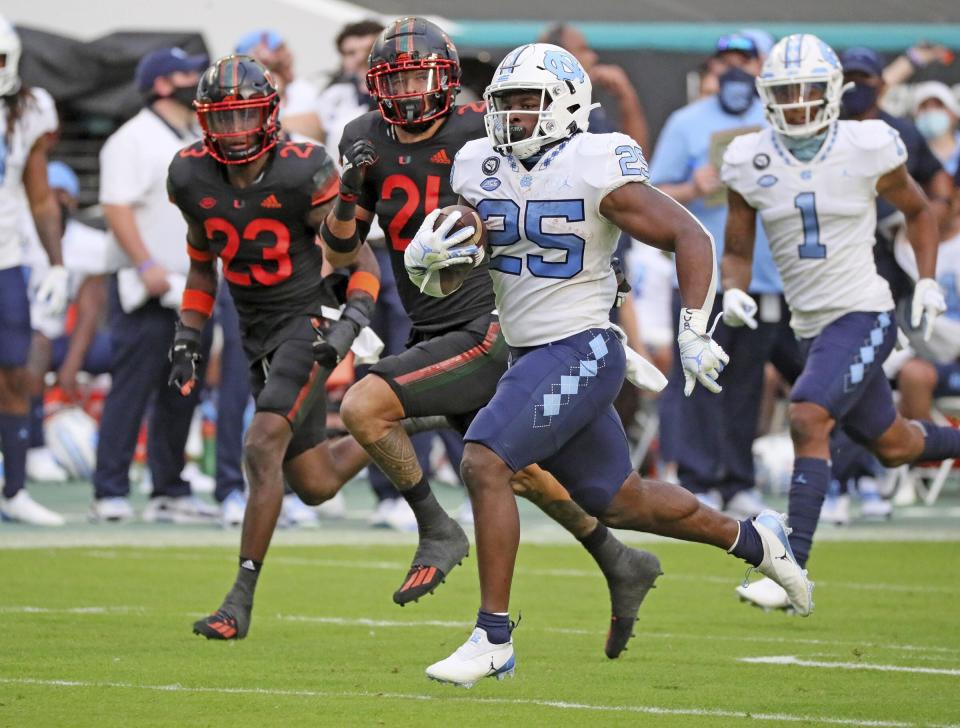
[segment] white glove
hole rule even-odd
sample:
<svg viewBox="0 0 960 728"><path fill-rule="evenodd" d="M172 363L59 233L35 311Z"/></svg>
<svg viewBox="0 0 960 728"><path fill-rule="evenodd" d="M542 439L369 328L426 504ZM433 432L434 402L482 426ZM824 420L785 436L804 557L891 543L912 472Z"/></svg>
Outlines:
<svg viewBox="0 0 960 728"><path fill-rule="evenodd" d="M48 314L54 316L62 315L66 309L68 298L69 273L63 265L55 265L50 268L37 288L35 294L35 303L41 307Z"/></svg>
<svg viewBox="0 0 960 728"><path fill-rule="evenodd" d="M710 336L706 331L707 314L704 310L683 308L680 312L680 331L678 337L678 342L685 383L684 390L685 397L691 395L698 381L712 393L718 393L723 389L717 382L718 375L729 361L729 356Z"/></svg>
<svg viewBox="0 0 960 728"><path fill-rule="evenodd" d="M438 271L449 266L470 263L476 265L482 258L482 251L476 246L470 246L455 250L450 249L472 237L475 231L472 226L466 227L446 237L450 230L461 216L459 212L455 212L446 217L435 231L434 224L442 210L436 209L425 217L415 236L404 252L404 264L409 278L422 292L435 297L441 297Z"/></svg>
<svg viewBox="0 0 960 728"><path fill-rule="evenodd" d="M914 330L918 329L925 316L925 323L923 337L925 341L929 340L933 331L933 327L935 319L946 311L946 303L942 292L937 282L931 278L921 278L916 283L911 305L911 326Z"/></svg>
<svg viewBox="0 0 960 728"><path fill-rule="evenodd" d="M745 325L749 328L755 330L758 324L755 317L758 309L756 301L750 295L739 289L728 289L723 296L723 322L730 327L740 327Z"/></svg>

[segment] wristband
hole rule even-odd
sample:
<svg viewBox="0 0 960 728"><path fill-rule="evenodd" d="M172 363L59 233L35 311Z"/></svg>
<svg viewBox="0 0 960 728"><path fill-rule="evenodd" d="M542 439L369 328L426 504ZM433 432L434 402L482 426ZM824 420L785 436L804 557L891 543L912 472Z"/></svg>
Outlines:
<svg viewBox="0 0 960 728"><path fill-rule="evenodd" d="M152 258L148 258L136 266L137 272L141 274L148 270L156 265L156 262Z"/></svg>
<svg viewBox="0 0 960 728"><path fill-rule="evenodd" d="M347 192L341 188L338 198L333 210L335 217L341 221L348 221L354 219L356 212L356 204L358 199L358 195Z"/></svg>
<svg viewBox="0 0 960 728"><path fill-rule="evenodd" d="M205 292L199 290L187 288L184 291L182 298L181 310L186 311L193 311L210 318L213 311L215 301L213 296Z"/></svg>
<svg viewBox="0 0 960 728"><path fill-rule="evenodd" d="M360 242L356 229L351 237L346 239L337 237L328 227L325 221L320 230L321 238L328 247L335 252L342 253L351 253L359 246Z"/></svg>
<svg viewBox="0 0 960 728"><path fill-rule="evenodd" d="M911 63L916 69L923 69L927 64L921 57L919 53L915 48L912 47L907 50L905 54Z"/></svg>
<svg viewBox="0 0 960 728"><path fill-rule="evenodd" d="M366 293L371 296L374 301L377 300L380 287L380 280L373 274L366 271L356 271L350 277L347 288L347 296L349 297L353 292L360 291Z"/></svg>

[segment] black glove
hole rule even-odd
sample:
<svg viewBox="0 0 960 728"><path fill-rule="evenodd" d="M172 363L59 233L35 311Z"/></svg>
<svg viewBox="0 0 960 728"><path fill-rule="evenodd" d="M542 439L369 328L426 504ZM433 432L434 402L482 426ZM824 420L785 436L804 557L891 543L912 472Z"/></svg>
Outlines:
<svg viewBox="0 0 960 728"><path fill-rule="evenodd" d="M366 295L358 295L349 300L342 311L340 320L332 321L324 330L315 325L317 338L313 345L314 360L322 367L333 369L346 355L359 332L369 324L375 303L371 297Z"/></svg>
<svg viewBox="0 0 960 728"><path fill-rule="evenodd" d="M611 266L615 272L617 287L614 306L619 308L632 288L626 279L622 264L619 258L614 257L611 261Z"/></svg>
<svg viewBox="0 0 960 728"><path fill-rule="evenodd" d="M343 166L341 175L340 188L342 192L355 197L360 194L367 168L375 164L378 160L378 155L372 141L365 139L360 139L353 143L346 151L343 156Z"/></svg>
<svg viewBox="0 0 960 728"><path fill-rule="evenodd" d="M182 396L186 397L191 393L197 381L197 365L203 360L199 352L202 335L201 331L184 325L178 321L176 325L176 331L173 344L168 354L168 358L172 365L167 385L177 388Z"/></svg>

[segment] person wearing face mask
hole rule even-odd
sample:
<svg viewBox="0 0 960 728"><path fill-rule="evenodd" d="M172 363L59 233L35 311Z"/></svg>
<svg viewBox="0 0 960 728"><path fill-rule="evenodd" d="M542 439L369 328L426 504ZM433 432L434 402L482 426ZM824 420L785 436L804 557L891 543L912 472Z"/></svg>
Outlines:
<svg viewBox="0 0 960 728"><path fill-rule="evenodd" d="M935 156L940 160L948 174L955 175L960 167L960 132L957 127L960 119L960 102L948 86L942 82L932 81L917 85L914 91L914 119L918 129L927 142Z"/></svg>
<svg viewBox="0 0 960 728"><path fill-rule="evenodd" d="M209 64L206 56L190 56L180 49L167 47L145 55L136 67L135 84L146 106L108 138L100 154L100 200L111 237L124 258L109 296L112 353L112 386L104 406L93 481L94 498L89 517L94 521L125 521L135 516L129 501L129 469L135 451L137 434L149 400L155 395L149 426L148 461L154 491L142 517L147 521L213 522L220 511L196 499L181 474L184 464L184 448L197 396L182 397L166 385L171 367L166 355L173 341L175 322L190 262L182 246L187 232L184 220L168 198L165 182L170 161L186 144L199 139L192 104L201 72Z"/></svg>
<svg viewBox="0 0 960 728"><path fill-rule="evenodd" d="M771 360L789 380L799 372L799 353L789 329L789 315L782 297L782 286L762 231L758 231L757 249L749 291L761 304L756 328L729 328L720 324L715 335L725 351L738 351L724 373L724 390L717 396L695 391L690 399L682 396L683 380L676 346L670 383L660 399L661 449L665 462L676 462L678 481L707 504L743 516L754 515L764 507L754 488L752 448L760 404L765 364ZM754 79L761 67L760 52L755 39L741 33L721 37L707 67L718 76L718 93L696 101L672 113L660 135L651 163L651 179L659 189L685 205L712 235L721 254L727 207L717 168L724 145L739 134L758 129L764 124L764 110L756 93ZM759 156L755 163L759 176L770 161ZM674 317L679 315L679 298L674 281ZM721 310L718 302L710 320Z"/></svg>

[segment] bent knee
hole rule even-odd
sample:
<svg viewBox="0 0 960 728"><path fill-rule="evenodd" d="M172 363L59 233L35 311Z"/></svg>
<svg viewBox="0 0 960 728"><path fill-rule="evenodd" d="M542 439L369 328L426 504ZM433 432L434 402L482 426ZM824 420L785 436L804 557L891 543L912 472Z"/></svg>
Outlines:
<svg viewBox="0 0 960 728"><path fill-rule="evenodd" d="M509 477L512 473L504 461L495 453L484 446L473 443L467 443L464 452L460 468L461 476L468 487L474 487L485 484L490 478L497 479L505 476Z"/></svg>
<svg viewBox="0 0 960 728"><path fill-rule="evenodd" d="M368 375L349 388L341 402L340 415L347 429L356 436L373 433L373 439L380 439L376 435L385 422L391 423L402 419L403 413L395 394L385 380L375 375Z"/></svg>
<svg viewBox="0 0 960 728"><path fill-rule="evenodd" d="M791 403L789 410L789 417L791 436L794 444L801 444L820 441L828 441L833 425L833 419L825 409L818 405L806 402Z"/></svg>
<svg viewBox="0 0 960 728"><path fill-rule="evenodd" d="M912 359L903 366L898 375L898 382L901 387L914 387L928 389L931 391L936 387L937 381L937 369L930 363L921 359Z"/></svg>

